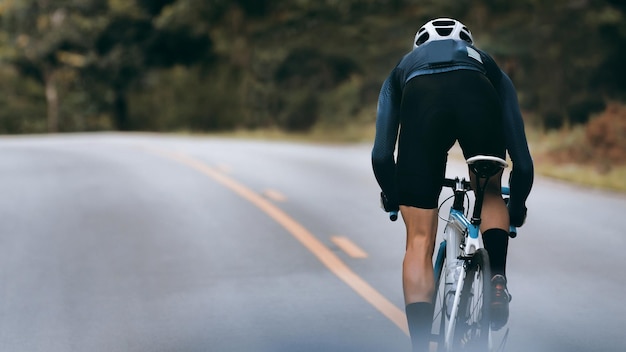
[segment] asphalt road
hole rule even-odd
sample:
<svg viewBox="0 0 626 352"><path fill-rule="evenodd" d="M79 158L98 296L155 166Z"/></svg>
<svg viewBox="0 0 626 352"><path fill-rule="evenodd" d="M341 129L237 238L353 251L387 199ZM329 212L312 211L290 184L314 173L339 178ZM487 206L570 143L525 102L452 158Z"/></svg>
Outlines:
<svg viewBox="0 0 626 352"><path fill-rule="evenodd" d="M410 351L404 324L400 272L404 243L402 222L390 223L377 204L378 189L369 166L370 145L337 146L141 134L83 134L50 136L0 137L0 351L209 351L213 352L330 351ZM506 351L625 351L626 304L622 302L626 285L625 227L626 196L576 187L538 177L530 200L528 221L510 247L508 277L513 298ZM467 174L463 165L453 161L447 174ZM343 243L356 246L351 252Z"/></svg>

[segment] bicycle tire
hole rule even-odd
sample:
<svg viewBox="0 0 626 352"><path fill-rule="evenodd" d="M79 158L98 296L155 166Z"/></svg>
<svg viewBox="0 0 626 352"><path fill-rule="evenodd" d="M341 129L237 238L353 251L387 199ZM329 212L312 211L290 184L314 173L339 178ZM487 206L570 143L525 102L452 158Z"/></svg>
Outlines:
<svg viewBox="0 0 626 352"><path fill-rule="evenodd" d="M443 351L444 341L445 337L446 315L445 285L445 281L444 277L446 261L446 249L447 243L444 239L440 244L434 264L434 289L432 301L434 308L433 319L431 333L431 342L435 343L437 347L436 351Z"/></svg>
<svg viewBox="0 0 626 352"><path fill-rule="evenodd" d="M461 294L458 313L456 319L453 346L453 351L488 351L490 347L490 333L491 275L488 252L481 248L475 252L471 259L466 262L466 273Z"/></svg>

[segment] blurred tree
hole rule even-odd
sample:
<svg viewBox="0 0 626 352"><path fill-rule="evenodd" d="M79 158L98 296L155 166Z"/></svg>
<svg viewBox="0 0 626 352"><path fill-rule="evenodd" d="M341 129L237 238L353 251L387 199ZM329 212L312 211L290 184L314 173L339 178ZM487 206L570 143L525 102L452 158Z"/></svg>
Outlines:
<svg viewBox="0 0 626 352"><path fill-rule="evenodd" d="M121 130L128 130L133 127L128 114L128 96L131 85L153 68L168 67L179 64L188 65L201 60L206 61L211 60L213 42L207 33L194 29L193 23L188 24L183 21L172 21L175 12L170 7L187 5L187 0L179 0L180 4L173 1L140 1L135 4L120 0L110 2L110 13L106 25L96 38L94 47L96 55L85 69L85 74L95 81L103 82L109 86L113 94L112 108L116 127Z"/></svg>
<svg viewBox="0 0 626 352"><path fill-rule="evenodd" d="M447 16L459 18L474 31L478 46L493 54L501 66L513 79L525 109L538 113L540 120L557 127L567 123L584 123L592 113L605 107L606 99L626 100L626 39L625 2L621 0L522 0L516 1L486 0L141 0L0 0L0 74L9 81L22 83L17 91L24 95L13 106L25 106L24 101L46 100L49 130L87 129L101 122L80 121L79 115L112 117L117 129L172 128L222 129L226 128L279 126L290 129L304 130L321 123L325 124L373 115L380 84L401 55L410 50L411 37L423 22L435 17ZM18 125L10 122L6 129L19 130ZM1 65L8 62L18 71ZM187 116L177 119L178 112Z"/></svg>
<svg viewBox="0 0 626 352"><path fill-rule="evenodd" d="M289 130L305 131L313 127L319 118L318 113L320 109L320 99L323 92L332 91L340 84L348 79L354 74L359 73L360 69L354 61L346 57L325 54L318 49L308 48L294 48L276 69L274 80L278 89L276 99L278 101L276 114L281 125Z"/></svg>
<svg viewBox="0 0 626 352"><path fill-rule="evenodd" d="M600 0L556 0L549 2L534 0L522 0L514 2L506 2L495 0L482 0L467 16L470 27L475 29L478 45L483 46L494 55L517 85L524 108L538 113L544 126L550 128L559 128L565 124L585 123L591 114L603 110L609 92L616 92L611 81L616 83L624 80L616 79L615 74L623 71L623 65L618 65L618 61L623 59L624 38L617 35L607 35L607 31L617 33L616 28L624 23L623 14L619 15L612 1Z"/></svg>
<svg viewBox="0 0 626 352"><path fill-rule="evenodd" d="M626 2L617 0L609 0L610 6L605 6L591 16L590 21L597 29L599 33L599 40L605 50L605 55L602 55L601 62L594 74L592 81L591 89L598 90L602 93L612 98L622 100L626 100L626 68L623 63L626 62Z"/></svg>
<svg viewBox="0 0 626 352"><path fill-rule="evenodd" d="M2 8L2 27L8 34L6 41L15 49L4 58L18 68L22 75L34 78L44 86L47 109L48 130L53 133L59 130L59 112L60 106L59 85L68 84L67 79L73 76L85 63L93 36L98 30L99 22L91 18L98 15L106 6L106 0L82 0L78 1L64 0L55 1L43 0L22 0L18 1L5 1Z"/></svg>
<svg viewBox="0 0 626 352"><path fill-rule="evenodd" d="M160 14L164 7L171 4L177 0L137 0L138 5L146 11L148 15L152 16L156 16Z"/></svg>

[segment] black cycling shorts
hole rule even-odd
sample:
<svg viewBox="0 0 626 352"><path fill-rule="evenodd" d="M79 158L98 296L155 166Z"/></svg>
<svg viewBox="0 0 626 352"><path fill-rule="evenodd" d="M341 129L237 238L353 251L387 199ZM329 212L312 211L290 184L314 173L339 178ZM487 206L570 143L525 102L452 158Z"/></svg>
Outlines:
<svg viewBox="0 0 626 352"><path fill-rule="evenodd" d="M487 155L505 158L506 151L500 101L496 91L486 76L477 71L465 70L457 70L448 72L418 76L410 80L403 91L400 118L401 125L398 143L397 180L399 204L426 209L437 208L444 178L448 152L458 139L466 159L478 155Z"/></svg>

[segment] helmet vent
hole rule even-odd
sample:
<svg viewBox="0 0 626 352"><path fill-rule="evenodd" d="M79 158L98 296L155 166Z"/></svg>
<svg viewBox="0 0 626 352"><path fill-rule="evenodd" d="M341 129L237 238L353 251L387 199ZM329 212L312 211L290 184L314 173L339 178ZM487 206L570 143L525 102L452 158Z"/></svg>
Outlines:
<svg viewBox="0 0 626 352"><path fill-rule="evenodd" d="M426 42L429 38L430 37L428 33L424 33L423 35L419 36L415 43L417 46L421 45Z"/></svg>
<svg viewBox="0 0 626 352"><path fill-rule="evenodd" d="M452 32L453 28L436 28L437 33L441 36L445 37L450 35Z"/></svg>
<svg viewBox="0 0 626 352"><path fill-rule="evenodd" d="M438 21L434 21L433 24L435 27L440 26L453 26L455 25L455 21L447 20L436 20Z"/></svg>
<svg viewBox="0 0 626 352"><path fill-rule="evenodd" d="M459 34L460 38L465 41L471 44L473 44L473 42L471 38L468 34L463 31L462 30Z"/></svg>
<svg viewBox="0 0 626 352"><path fill-rule="evenodd" d="M448 40L462 41L473 45L474 41L471 33L467 28L467 27L457 20L449 18L439 18L437 19L433 19L422 26L415 35L413 45L414 49L422 45L431 41Z"/></svg>

